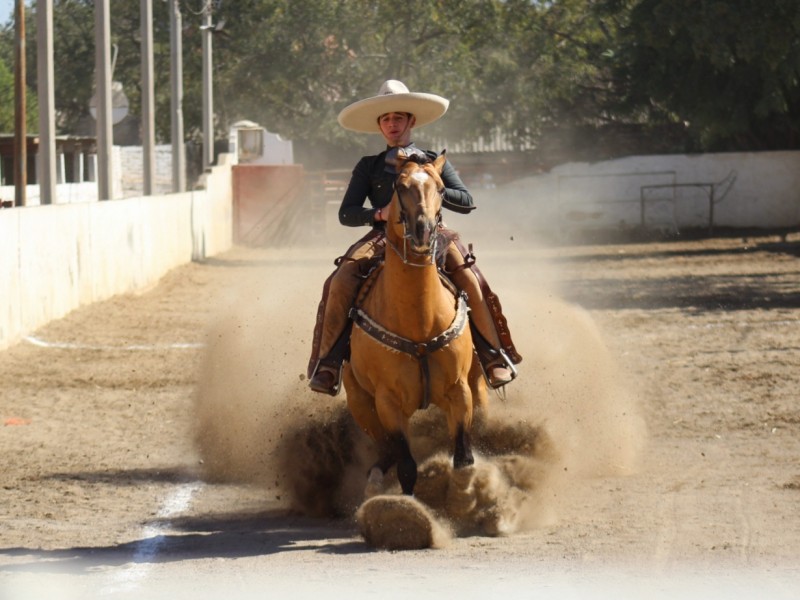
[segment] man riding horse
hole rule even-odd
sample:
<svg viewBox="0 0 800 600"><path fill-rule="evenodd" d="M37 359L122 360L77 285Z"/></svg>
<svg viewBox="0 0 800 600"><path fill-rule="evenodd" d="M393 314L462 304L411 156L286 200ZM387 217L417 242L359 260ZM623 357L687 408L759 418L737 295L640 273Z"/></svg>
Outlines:
<svg viewBox="0 0 800 600"><path fill-rule="evenodd" d="M324 284L322 298L319 304L308 371L311 390L336 396L340 389L342 365L347 356L351 323L349 316L360 286L369 271L382 256L385 248L385 211L392 198L398 165L408 158L436 159L436 152L419 150L411 140L412 129L432 123L446 112L450 101L437 95L425 93L411 93L401 81L389 80L383 83L377 95L351 104L339 113L338 122L346 129L364 133L381 133L388 147L378 155L362 157L355 168L339 210L339 221L346 226L371 226L371 231L350 247L346 253L335 261L337 267ZM475 349L490 387L497 389L512 381L517 376L515 367L522 359L516 351L499 301L476 266L474 257L461 242L456 233L443 227L448 243L445 249L441 269L458 290L466 292ZM450 163L446 161L440 176L444 184L442 203L445 208L464 214L476 209L471 195ZM367 199L371 206L364 207Z"/></svg>

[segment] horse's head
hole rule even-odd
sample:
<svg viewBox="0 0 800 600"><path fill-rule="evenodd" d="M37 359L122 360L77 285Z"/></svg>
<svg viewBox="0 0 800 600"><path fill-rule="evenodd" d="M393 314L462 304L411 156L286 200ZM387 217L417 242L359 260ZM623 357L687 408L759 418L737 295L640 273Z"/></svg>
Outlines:
<svg viewBox="0 0 800 600"><path fill-rule="evenodd" d="M437 229L441 219L440 214L444 189L441 173L446 160L444 154L432 161L410 156L401 164L395 186L395 195L390 209L388 227L394 230L398 236L402 236L412 252L416 254L432 254L435 249L435 241L437 237Z"/></svg>

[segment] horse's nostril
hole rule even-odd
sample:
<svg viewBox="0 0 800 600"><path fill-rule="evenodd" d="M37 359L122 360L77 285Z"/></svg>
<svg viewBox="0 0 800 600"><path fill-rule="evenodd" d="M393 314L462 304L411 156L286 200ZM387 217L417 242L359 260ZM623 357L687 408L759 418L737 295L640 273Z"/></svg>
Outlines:
<svg viewBox="0 0 800 600"><path fill-rule="evenodd" d="M422 216L420 216L416 222L414 232L415 241L421 246L426 246L429 244L431 236L435 228L435 223L429 219Z"/></svg>

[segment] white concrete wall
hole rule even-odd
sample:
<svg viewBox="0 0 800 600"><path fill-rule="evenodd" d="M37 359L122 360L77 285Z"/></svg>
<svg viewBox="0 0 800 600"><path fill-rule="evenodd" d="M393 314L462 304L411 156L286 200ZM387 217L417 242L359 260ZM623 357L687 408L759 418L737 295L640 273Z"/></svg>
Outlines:
<svg viewBox="0 0 800 600"><path fill-rule="evenodd" d="M7 347L44 324L86 304L151 286L171 269L182 264L226 251L232 244L232 155L221 155L219 164L201 179L201 189L186 193L98 202L87 200L46 206L0 209L0 350ZM719 182L735 169L737 180L716 207L715 225L738 228L775 228L800 226L800 152L773 152L632 157L596 163L565 164L544 175L521 180L494 190L475 190L482 228L493 216L492 203L505 203L505 210L493 212L523 231L602 227L637 226L640 221L640 186L666 183ZM647 227L671 227L672 205L677 206L678 227L707 227L707 200L702 192L677 187L674 194L655 204L647 216Z"/></svg>
<svg viewBox="0 0 800 600"><path fill-rule="evenodd" d="M729 189L718 189L713 218L714 227L775 229L800 225L800 152L778 152L637 156L594 163L571 163L558 166L548 173L516 181L496 190L476 192L476 198L485 198L486 202L507 202L513 206L519 225L534 230L576 230L598 228L633 228L641 225L641 190L643 186L666 185L670 186L645 191L648 198L644 226L649 229L680 230L709 227L708 187L686 186L691 183L716 184L735 171L735 180Z"/></svg>
<svg viewBox="0 0 800 600"><path fill-rule="evenodd" d="M221 155L220 164L203 177L204 189L177 194L105 201L0 209L0 349L10 346L49 321L63 316L75 308L120 294L144 289L154 284L171 269L195 259L224 252L232 246L232 191L231 166L227 155Z"/></svg>

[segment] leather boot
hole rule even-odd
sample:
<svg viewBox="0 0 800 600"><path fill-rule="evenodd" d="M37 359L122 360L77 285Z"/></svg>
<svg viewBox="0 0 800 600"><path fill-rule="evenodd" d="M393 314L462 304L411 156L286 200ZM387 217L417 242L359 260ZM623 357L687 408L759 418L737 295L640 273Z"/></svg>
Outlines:
<svg viewBox="0 0 800 600"><path fill-rule="evenodd" d="M515 379L517 375L517 371L512 362L504 350L500 348L494 348L479 331L476 326L471 320L470 324L473 337L473 343L477 354L489 385L493 389L497 389L509 383Z"/></svg>
<svg viewBox="0 0 800 600"><path fill-rule="evenodd" d="M313 391L326 394L333 396L337 395L341 386L341 368L337 368L333 366L320 363L317 368L313 376L309 382L309 386Z"/></svg>
<svg viewBox="0 0 800 600"><path fill-rule="evenodd" d="M502 359L491 364L487 365L485 369L488 382L491 388L496 389L501 387L511 382L514 378L514 373L506 365Z"/></svg>
<svg viewBox="0 0 800 600"><path fill-rule="evenodd" d="M352 328L352 321L348 319L346 326L327 356L320 359L309 381L309 386L313 391L335 396L340 392L342 379L342 366L345 360L348 360L350 355L349 346L350 335Z"/></svg>

